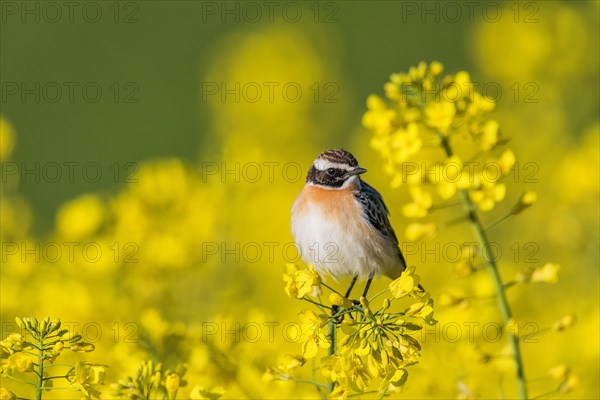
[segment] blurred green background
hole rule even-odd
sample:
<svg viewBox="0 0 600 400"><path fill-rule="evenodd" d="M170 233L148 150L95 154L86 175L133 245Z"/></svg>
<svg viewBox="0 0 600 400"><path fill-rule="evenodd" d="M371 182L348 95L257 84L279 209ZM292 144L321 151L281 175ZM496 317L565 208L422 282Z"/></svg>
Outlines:
<svg viewBox="0 0 600 400"><path fill-rule="evenodd" d="M202 321L296 320L297 304L285 296L280 275L287 258L277 251L275 258L250 262L208 257L202 243L290 242L289 209L304 180L287 180L278 175L285 163L299 163L305 173L315 155L326 149L343 147L353 152L369 172L365 179L380 189L389 204L400 237L407 222L401 215L401 206L408 198L405 188L393 189L378 157L369 147L370 134L360 125L368 94L381 92L391 73L407 70L421 61L441 61L448 72L469 71L474 82L497 101L497 119L521 163L535 162L539 169L532 184L519 179L508 198L516 199L525 188L537 191L540 201L532 211L498 230L497 242L537 242L540 262L554 261L563 265L558 285L515 291L516 312L545 326L566 313L577 312L580 321L574 330L524 353L529 376L538 376L560 361L580 366L581 387L565 396L588 398L598 397L598 62L599 2L420 2L404 1L277 2L271 18L266 3L170 1L79 2L72 15L59 2L60 19L46 2L2 1L0 52L3 178L2 241L33 243L70 240L139 245L135 266L107 261L92 264L84 262L34 263L11 256L2 264L2 323L24 315L51 316L76 321L97 321L106 329L113 322L135 321L144 333L143 346L105 339L97 345L107 352L94 355L96 361L111 365L111 381L131 373L141 360L189 361L191 383L225 386L231 398L304 395L289 383L264 384L261 377L266 367L275 363L279 353L291 352L300 344L260 342L260 346L225 343L208 350L191 339ZM462 351L447 343L439 348L440 357L423 361L407 394L416 397L461 397L458 382L468 381L470 362L451 362ZM29 169L64 162L97 163L103 176L91 183L77 166L71 183L64 167L59 181L9 174L7 164ZM278 162L274 182L267 181L265 168L258 183L207 174L207 167L250 163ZM454 284L447 263L415 261L434 298ZM224 82L228 88L255 82L264 90L257 102L205 92L210 85ZM485 396L496 397L497 378L467 383ZM299 102L285 101L279 88L292 81L303 89ZM81 89L87 84L102 88L97 102L88 101ZM215 368L214 354L227 354L229 368ZM264 82L277 82L274 101L269 101ZM133 171L135 183L125 183L125 173ZM24 93L23 87L32 89L39 82L38 94ZM63 91L54 103L56 84ZM67 85L75 86L72 102ZM450 240L450 233L435 240Z"/></svg>

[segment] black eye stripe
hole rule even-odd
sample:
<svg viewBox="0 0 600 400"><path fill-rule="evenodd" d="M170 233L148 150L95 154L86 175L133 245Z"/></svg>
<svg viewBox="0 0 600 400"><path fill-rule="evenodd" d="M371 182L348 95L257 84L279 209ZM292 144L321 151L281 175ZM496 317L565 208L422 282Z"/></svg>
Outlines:
<svg viewBox="0 0 600 400"><path fill-rule="evenodd" d="M319 170L312 166L309 171L307 178L307 182L313 183L330 187L341 187L346 180L345 176L348 171L342 169L336 168L331 168L333 173L329 174L329 170Z"/></svg>
<svg viewBox="0 0 600 400"><path fill-rule="evenodd" d="M339 178L343 176L347 173L347 171L340 169L334 168L330 168L324 171L320 171L320 174L327 176L329 178Z"/></svg>

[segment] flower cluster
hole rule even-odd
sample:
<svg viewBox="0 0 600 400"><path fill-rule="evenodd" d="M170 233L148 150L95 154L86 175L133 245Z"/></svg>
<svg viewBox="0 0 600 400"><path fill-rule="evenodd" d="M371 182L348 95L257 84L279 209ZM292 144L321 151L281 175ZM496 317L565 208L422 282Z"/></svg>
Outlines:
<svg viewBox="0 0 600 400"><path fill-rule="evenodd" d="M180 387L184 387L188 384L183 378L187 370L187 364L178 364L174 370L168 369L164 369L162 364L151 361L145 361L140 364L136 372L135 377L128 377L112 385L115 395L121 398L138 399L176 399L177 393Z"/></svg>
<svg viewBox="0 0 600 400"><path fill-rule="evenodd" d="M363 125L372 132L371 146L383 157L386 170L391 176L392 188L406 183L411 200L401 208L406 217L417 220L406 228L405 236L408 241L428 240L443 230L448 230L457 223L468 222L474 230L478 242L476 246L461 245L458 260L453 268L459 277L474 276L479 270L488 269L495 294L487 294L483 297L495 296L505 332L508 339L508 347L501 351L500 358L476 345L473 358L485 364L509 357L514 359L519 397L528 398L527 385L521 352L523 338L520 326L512 317L512 311L505 290L516 284L557 282L560 266L554 262L518 271L513 281L503 282L496 257L485 252L490 250L489 231L510 217L520 214L536 202L537 194L526 190L504 216L487 226L482 222L480 212L490 212L506 197L508 176L512 173L517 161L514 152L505 145L509 142L502 134L497 120L491 117L496 103L478 92L468 73L463 71L442 77L443 67L438 61L430 64L422 62L407 73L393 74L384 87L386 100L373 94L367 100L368 111L363 115ZM478 295L459 293L441 293L440 305L464 309L471 307ZM442 209L451 210L461 204L464 212L447 222L433 221L434 213ZM566 316L546 330L560 331L573 325L576 318ZM461 396L470 397L472 393L461 383ZM402 277L397 284L399 292L403 291ZM485 286L478 279L473 288ZM429 216L433 220L421 221ZM571 386L576 380L570 377Z"/></svg>
<svg viewBox="0 0 600 400"><path fill-rule="evenodd" d="M105 373L107 366L79 361L64 374L56 374L56 370L64 368L67 364L58 364L54 361L60 356L63 350L69 350L73 352L90 352L95 349L94 344L82 342L82 336L66 329L61 329L61 321L46 318L40 322L35 318L20 318L16 317L16 324L26 334L13 333L0 342L0 372L3 377L23 382L17 375L24 373L33 374L35 381L28 383L36 388L36 400L42 399L43 390L68 389L81 392L86 398L97 399L101 396L97 386L104 384ZM54 380L66 380L69 385L62 387L54 387ZM3 388L3 395L7 398L16 398L13 393Z"/></svg>
<svg viewBox="0 0 600 400"><path fill-rule="evenodd" d="M330 396L344 398L353 393L364 393L376 383L381 394L386 394L402 386L408 378L407 367L417 363L420 357L421 345L413 335L425 325L434 325L438 322L433 318L433 299L419 287L420 277L415 274L415 267L409 267L383 291L369 298L362 297L358 300L350 300L323 282L312 266L289 264L284 274L285 290L290 297L307 301L318 308L318 312L308 309L299 312L303 339L301 355L286 354L277 367L269 369L266 375L269 379L288 380L313 384L320 392L328 387ZM299 378L294 371L310 360L316 361L321 375L326 383ZM330 291L328 304L323 303L321 295L324 290ZM383 297L378 307L374 307L375 299Z"/></svg>
<svg viewBox="0 0 600 400"><path fill-rule="evenodd" d="M505 198L506 187L502 180L510 172L516 158L510 149L499 150L506 142L501 135L498 122L488 117L495 107L494 101L477 92L468 73L463 71L442 77L443 68L440 63L434 62L429 65L422 63L410 69L408 74L392 74L390 80L384 87L388 102L376 95L369 96L367 103L368 110L363 117L363 124L374 133L370 144L384 158L386 170L392 177L392 186L398 186L404 183L411 185L409 190L412 201L403 208L405 215L411 218L424 218L432 206L432 196L436 194L444 201L456 195L458 190L466 190L480 211L488 211ZM448 141L456 139L471 147L463 156L446 152L444 157L431 161L403 165L407 161L416 159L419 153L440 146L446 148Z"/></svg>

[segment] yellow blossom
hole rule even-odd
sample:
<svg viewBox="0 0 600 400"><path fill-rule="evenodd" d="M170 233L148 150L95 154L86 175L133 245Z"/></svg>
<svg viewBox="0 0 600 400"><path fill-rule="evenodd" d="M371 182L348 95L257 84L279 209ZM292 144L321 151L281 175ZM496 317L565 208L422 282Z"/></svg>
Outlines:
<svg viewBox="0 0 600 400"><path fill-rule="evenodd" d="M59 211L57 217L57 228L59 232L67 238L74 240L81 239L93 234L97 231L104 220L105 212L105 207L101 200L96 195L84 195L64 205Z"/></svg>
<svg viewBox="0 0 600 400"><path fill-rule="evenodd" d="M493 148L496 144L498 140L498 135L499 125L497 121L493 120L489 120L485 122L480 135L480 141L481 147L483 151L488 151Z"/></svg>
<svg viewBox="0 0 600 400"><path fill-rule="evenodd" d="M392 133L390 140L390 145L395 155L394 160L399 163L402 163L421 150L423 142L420 135L418 125L411 122L405 128L401 128Z"/></svg>
<svg viewBox="0 0 600 400"><path fill-rule="evenodd" d="M552 378L553 379L561 381L565 379L568 375L570 371L570 369L564 364L560 364L550 369L548 373Z"/></svg>
<svg viewBox="0 0 600 400"><path fill-rule="evenodd" d="M307 359L314 358L316 355L319 347L328 347L329 340L323 331L322 327L326 324L327 320L326 315L318 315L310 310L304 310L299 313L299 315L301 322L302 333L305 339L302 346L302 356Z"/></svg>
<svg viewBox="0 0 600 400"><path fill-rule="evenodd" d="M333 292L329 295L329 301L334 305L342 307L347 307L347 308L352 306L352 302L350 300L343 296L337 293Z"/></svg>
<svg viewBox="0 0 600 400"><path fill-rule="evenodd" d="M577 319L575 314L569 314L564 316L557 321L552 325L552 329L555 331L562 331L573 326L576 323Z"/></svg>
<svg viewBox="0 0 600 400"><path fill-rule="evenodd" d="M26 372L33 371L33 365L34 359L30 356L21 352L17 352L8 357L6 361L6 366L11 370L15 372Z"/></svg>
<svg viewBox="0 0 600 400"><path fill-rule="evenodd" d="M456 112L456 108L452 103L444 101L427 103L424 110L425 116L425 121L426 125L438 131L443 134L447 134L449 128L453 121Z"/></svg>
<svg viewBox="0 0 600 400"><path fill-rule="evenodd" d="M442 74L442 73L444 69L443 65L439 62L437 61L433 61L430 65L430 71L433 76L436 77Z"/></svg>
<svg viewBox="0 0 600 400"><path fill-rule="evenodd" d="M558 272L560 269L560 265L553 263L547 263L541 267L535 268L532 273L531 278L531 282L542 283L540 282L551 283L556 283L558 280Z"/></svg>
<svg viewBox="0 0 600 400"><path fill-rule="evenodd" d="M502 174L505 175L510 171L516 162L516 158L513 151L511 149L507 149L502 152L500 158L496 162L500 169Z"/></svg>
<svg viewBox="0 0 600 400"><path fill-rule="evenodd" d="M405 236L408 241L416 241L428 239L436 235L437 229L435 223L412 223L407 226L405 230Z"/></svg>
<svg viewBox="0 0 600 400"><path fill-rule="evenodd" d="M95 399L99 398L100 392L96 387L103 384L105 379L107 366L79 361L69 373L68 377L71 382L72 387L77 390L79 390L87 396Z"/></svg>
<svg viewBox="0 0 600 400"><path fill-rule="evenodd" d="M14 146L14 134L12 126L10 124L4 117L0 116L0 161L4 161L8 159L12 153Z"/></svg>
<svg viewBox="0 0 600 400"><path fill-rule="evenodd" d="M579 378L573 374L569 374L565 381L559 386L559 392L563 394L572 391L579 383Z"/></svg>
<svg viewBox="0 0 600 400"><path fill-rule="evenodd" d="M389 288L392 295L396 298L401 298L413 292L418 286L420 280L419 276L415 274L415 266L408 266L402 273L400 277L396 279L389 284Z"/></svg>
<svg viewBox="0 0 600 400"><path fill-rule="evenodd" d="M307 268L293 264L287 264L285 273L284 274L284 280L286 284L285 290L289 297L301 299L308 294L317 293L321 282L319 275L314 269L313 265L311 265Z"/></svg>
<svg viewBox="0 0 600 400"><path fill-rule="evenodd" d="M53 346L53 350L52 350L54 354L60 354L64 347L64 342L60 341L59 341Z"/></svg>
<svg viewBox="0 0 600 400"><path fill-rule="evenodd" d="M15 394L7 389L3 387L1 388L0 389L0 400L16 400L17 398Z"/></svg>
<svg viewBox="0 0 600 400"><path fill-rule="evenodd" d="M470 195L472 200L478 207L482 211L489 211L493 209L496 203L501 201L504 199L506 192L506 186L503 182L498 184L491 182L483 181L479 189L470 190Z"/></svg>
<svg viewBox="0 0 600 400"><path fill-rule="evenodd" d="M409 191L413 200L411 203L404 205L403 210L404 214L408 217L415 218L422 218L426 216L429 209L432 205L432 198L430 193L424 190L419 186L410 186Z"/></svg>
<svg viewBox="0 0 600 400"><path fill-rule="evenodd" d="M434 309L433 311L433 301L427 292L418 302L414 303L404 311L406 316L413 316L421 318L426 324L433 325L438 322L433 318Z"/></svg>
<svg viewBox="0 0 600 400"><path fill-rule="evenodd" d="M180 386L180 379L179 375L175 373L170 373L172 374L167 375L165 379L165 387L170 396L170 398L174 398L175 394L178 390Z"/></svg>
<svg viewBox="0 0 600 400"><path fill-rule="evenodd" d="M368 111L363 115L362 122L364 126L375 131L378 135L391 133L390 132L392 128L392 123L396 117L396 112L388 107L384 101L379 97L375 95L370 95L367 100L367 105Z"/></svg>

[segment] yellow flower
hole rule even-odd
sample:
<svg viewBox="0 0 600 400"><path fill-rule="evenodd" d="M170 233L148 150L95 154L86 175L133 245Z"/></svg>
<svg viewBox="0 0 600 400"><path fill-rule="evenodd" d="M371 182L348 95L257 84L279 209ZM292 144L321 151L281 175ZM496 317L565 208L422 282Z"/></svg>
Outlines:
<svg viewBox="0 0 600 400"><path fill-rule="evenodd" d="M557 321L553 324L552 329L555 331L562 331L573 326L576 322L577 318L576 318L575 314L569 314L564 316Z"/></svg>
<svg viewBox="0 0 600 400"><path fill-rule="evenodd" d="M439 62L437 61L433 61L429 66L431 74L435 77L441 75L444 69L443 65Z"/></svg>
<svg viewBox="0 0 600 400"><path fill-rule="evenodd" d="M499 125L497 121L493 120L489 120L484 123L479 139L483 151L488 151L493 148L496 144L498 140L498 135Z"/></svg>
<svg viewBox="0 0 600 400"><path fill-rule="evenodd" d="M61 341L58 342L54 344L56 345L53 346L53 350L52 350L54 354L58 355L62 351L64 347L64 343Z"/></svg>
<svg viewBox="0 0 600 400"><path fill-rule="evenodd" d="M408 189L413 200L411 203L404 205L403 210L405 216L413 218L422 218L426 216L429 209L432 205L432 198L430 193L424 190L419 186L412 186Z"/></svg>
<svg viewBox="0 0 600 400"><path fill-rule="evenodd" d="M396 279L389 284L389 288L392 295L396 298L401 298L406 296L416 290L418 286L420 280L419 276L415 274L415 266L408 266L402 273L400 277Z"/></svg>
<svg viewBox="0 0 600 400"><path fill-rule="evenodd" d="M560 268L560 265L553 263L547 263L541 267L535 268L531 276L531 282L542 283L540 282L552 283L556 283L558 280L558 272Z"/></svg>
<svg viewBox="0 0 600 400"><path fill-rule="evenodd" d="M299 266L295 264L286 264L286 271L284 274L284 280L286 284L285 290L289 297L301 299L308 294L319 290L321 282L321 280L318 274L314 269L313 265L311 265L307 268Z"/></svg>
<svg viewBox="0 0 600 400"><path fill-rule="evenodd" d="M573 390L579 383L579 378L573 374L569 374L565 381L559 386L559 392L563 394L567 393Z"/></svg>
<svg viewBox="0 0 600 400"><path fill-rule="evenodd" d="M352 306L352 302L350 300L343 296L337 293L333 292L329 295L329 301L334 305L348 308Z"/></svg>
<svg viewBox="0 0 600 400"><path fill-rule="evenodd" d="M433 317L434 310L433 309L433 301L427 292L418 302L414 303L404 311L406 316L412 316L421 318L426 323L430 325L436 324L437 322Z"/></svg>
<svg viewBox="0 0 600 400"><path fill-rule="evenodd" d="M394 160L399 163L406 161L412 156L418 153L422 147L422 140L419 133L419 129L417 123L411 122L405 128L401 128L392 133L390 145L394 156Z"/></svg>
<svg viewBox="0 0 600 400"><path fill-rule="evenodd" d="M319 347L328 347L329 340L321 328L327 323L327 317L324 315L318 315L310 310L304 310L299 313L301 324L302 332L305 339L302 346L302 356L307 359L314 358L316 355Z"/></svg>
<svg viewBox="0 0 600 400"><path fill-rule="evenodd" d="M501 171L503 175L506 175L511 170L514 165L516 161L516 158L513 151L511 149L508 149L504 150L500 157L496 162L500 168Z"/></svg>
<svg viewBox="0 0 600 400"><path fill-rule="evenodd" d="M14 146L14 134L12 126L10 124L4 117L0 116L0 161L4 161L8 159L12 153Z"/></svg>
<svg viewBox="0 0 600 400"><path fill-rule="evenodd" d="M434 129L436 129L443 134L447 134L449 128L453 121L456 111L454 104L444 101L440 101L436 102L429 102L425 107L424 112L426 125Z"/></svg>
<svg viewBox="0 0 600 400"><path fill-rule="evenodd" d="M100 395L100 391L95 387L104 384L104 380L106 375L106 370L107 366L103 365L79 361L69 373L67 378L71 381L71 385L74 389L79 390L87 396L96 399L98 399Z"/></svg>
<svg viewBox="0 0 600 400"><path fill-rule="evenodd" d="M7 389L3 388L0 388L0 400L16 400L17 398L15 394Z"/></svg>
<svg viewBox="0 0 600 400"><path fill-rule="evenodd" d="M570 371L570 369L564 364L560 364L550 369L548 373L552 378L553 379L561 381L565 379L568 375Z"/></svg>
<svg viewBox="0 0 600 400"><path fill-rule="evenodd" d="M178 390L180 386L180 382L181 380L178 374L174 373L170 373L172 374L167 375L165 379L165 387L168 392L170 396L170 398L174 398L175 394Z"/></svg>
<svg viewBox="0 0 600 400"><path fill-rule="evenodd" d="M62 206L57 215L57 228L60 233L71 240L75 240L87 237L93 234L97 231L104 220L105 212L105 208L103 203L97 196L87 194L80 197Z"/></svg>
<svg viewBox="0 0 600 400"><path fill-rule="evenodd" d="M32 357L21 352L17 352L8 357L6 364L7 367L14 372L28 372L33 371L33 363L34 361Z"/></svg>
<svg viewBox="0 0 600 400"><path fill-rule="evenodd" d="M396 112L388 107L384 101L379 97L375 95L370 95L367 99L367 105L368 111L363 116L362 123L366 128L374 130L375 133L379 135L391 133L392 124L396 117Z"/></svg>
<svg viewBox="0 0 600 400"><path fill-rule="evenodd" d="M506 185L503 183L498 184L491 182L483 181L479 189L475 189L470 191L471 199L478 207L482 211L489 211L493 209L496 203L501 201L504 199L506 192Z"/></svg>
<svg viewBox="0 0 600 400"><path fill-rule="evenodd" d="M428 239L432 237L437 233L437 229L435 223L413 223L409 224L405 230L405 236L408 241L416 241L421 240Z"/></svg>

